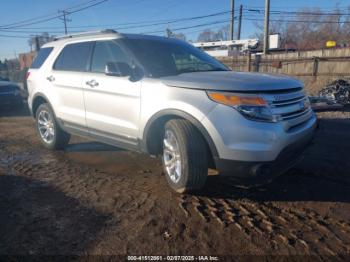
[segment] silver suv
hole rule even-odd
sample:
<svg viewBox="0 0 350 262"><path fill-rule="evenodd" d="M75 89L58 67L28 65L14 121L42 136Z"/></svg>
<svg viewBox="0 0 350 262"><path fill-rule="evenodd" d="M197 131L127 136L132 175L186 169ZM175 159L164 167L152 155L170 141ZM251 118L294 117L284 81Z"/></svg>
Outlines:
<svg viewBox="0 0 350 262"><path fill-rule="evenodd" d="M285 76L251 73L233 72L213 58L191 45L179 40L153 36L126 34L121 34L111 30L65 36L45 45L39 52L28 74L29 106L36 121L37 131L42 142L48 149L62 149L67 145L71 134L86 136L105 143L128 149L161 156L167 181L172 188L178 192L186 192L200 189L204 186L209 168L214 168L224 175L232 175L238 178L269 178L290 168L312 138L316 124L316 118L303 91L303 84L297 80Z"/></svg>

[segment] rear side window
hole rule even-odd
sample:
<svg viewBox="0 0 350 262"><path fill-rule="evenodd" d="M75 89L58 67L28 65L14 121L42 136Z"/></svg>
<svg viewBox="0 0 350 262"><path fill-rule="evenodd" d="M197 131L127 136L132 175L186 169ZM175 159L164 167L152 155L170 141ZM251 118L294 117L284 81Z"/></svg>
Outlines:
<svg viewBox="0 0 350 262"><path fill-rule="evenodd" d="M46 60L48 56L49 56L53 49L52 47L49 47L45 48L41 48L38 53L31 66L32 69L37 69L41 67Z"/></svg>
<svg viewBox="0 0 350 262"><path fill-rule="evenodd" d="M74 71L87 71L88 66L88 62L92 45L93 45L93 42L84 42L82 43L70 44L64 47L57 59L56 60L53 69L57 70Z"/></svg>

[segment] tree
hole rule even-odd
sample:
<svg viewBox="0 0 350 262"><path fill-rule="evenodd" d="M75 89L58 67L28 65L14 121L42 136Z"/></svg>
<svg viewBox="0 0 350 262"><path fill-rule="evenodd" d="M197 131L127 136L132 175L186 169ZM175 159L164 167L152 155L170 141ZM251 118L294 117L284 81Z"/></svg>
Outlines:
<svg viewBox="0 0 350 262"><path fill-rule="evenodd" d="M166 33L167 37L179 39L185 41L186 41L186 37L185 34L181 33L182 32L178 33L174 33L171 29L167 28L166 31Z"/></svg>
<svg viewBox="0 0 350 262"><path fill-rule="evenodd" d="M215 31L211 29L206 29L199 34L197 40L197 41L202 42L208 42L224 40L228 40L229 34L229 25L226 25Z"/></svg>
<svg viewBox="0 0 350 262"><path fill-rule="evenodd" d="M186 41L186 37L185 34L180 32L181 33L174 34L174 38L180 39L181 40Z"/></svg>
<svg viewBox="0 0 350 262"><path fill-rule="evenodd" d="M53 40L55 36L49 35L49 33L45 32L40 35L36 36L29 37L31 38L28 41L28 43L30 47L31 51L35 50L37 45L36 41L38 41L39 48L43 45L48 42L53 41ZM38 38L38 40L35 39Z"/></svg>
<svg viewBox="0 0 350 262"><path fill-rule="evenodd" d="M350 44L350 19L349 15L342 15L346 12L337 8L331 12L333 14L328 14L317 8L312 8L310 9L301 9L294 17L289 17L271 18L271 20L279 20L277 21L271 21L270 28L270 34L277 33L281 34L282 47L287 48L293 48L299 50L308 50L324 48L327 41L332 40L337 42L337 44ZM256 36L260 39L262 39L262 34L263 28L262 23L257 23L255 24L259 31ZM290 20L294 20L296 22L290 22ZM350 11L350 7L349 5L348 12Z"/></svg>
<svg viewBox="0 0 350 262"><path fill-rule="evenodd" d="M3 64L1 60L0 61L0 71L3 70L3 68L2 70Z"/></svg>
<svg viewBox="0 0 350 262"><path fill-rule="evenodd" d="M4 66L5 70L11 71L14 71L19 69L19 63L18 59L6 59L4 60L5 68Z"/></svg>

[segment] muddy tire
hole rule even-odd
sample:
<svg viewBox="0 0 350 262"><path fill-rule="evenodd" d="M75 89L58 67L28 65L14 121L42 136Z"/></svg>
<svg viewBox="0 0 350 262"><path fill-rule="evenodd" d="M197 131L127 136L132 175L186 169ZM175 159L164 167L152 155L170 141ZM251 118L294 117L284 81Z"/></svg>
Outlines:
<svg viewBox="0 0 350 262"><path fill-rule="evenodd" d="M61 129L58 124L52 109L49 104L45 103L40 105L36 112L36 126L39 138L42 143L45 147L49 149L54 150L64 149L67 145L70 139L70 135Z"/></svg>
<svg viewBox="0 0 350 262"><path fill-rule="evenodd" d="M175 119L167 122L164 129L163 150L162 159L164 171L167 180L172 189L179 193L190 192L196 191L202 189L206 181L208 170L208 157L206 144L200 132L188 121L180 119Z"/></svg>

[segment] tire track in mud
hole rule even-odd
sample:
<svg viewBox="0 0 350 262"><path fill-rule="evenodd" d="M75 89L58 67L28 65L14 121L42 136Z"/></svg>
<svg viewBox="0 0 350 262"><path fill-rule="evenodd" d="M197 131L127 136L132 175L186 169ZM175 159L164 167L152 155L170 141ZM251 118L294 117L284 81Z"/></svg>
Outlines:
<svg viewBox="0 0 350 262"><path fill-rule="evenodd" d="M136 173L137 179L129 176L130 174L117 171L107 172L89 165L84 165L67 157L66 153L62 152L51 152L41 147L40 144L32 144L28 141L20 141L22 147L16 147L17 143L16 139L9 139L3 144L0 134L0 169L5 170L4 174L27 177L45 184L49 184L68 196L78 200L82 205L93 209L106 215L108 218L106 226L101 232L97 246L102 245L104 249L113 248L114 243L120 239L131 239L140 234L146 239L148 235L139 232L149 232L150 228L156 231L163 229L162 222L157 222L155 218L162 221L169 215L165 213L164 203L168 201L163 201L158 197L160 191L165 185L165 181L161 180L158 175L143 174L142 170L135 168L131 169ZM130 243L123 241L118 244L124 248ZM159 234L163 240L162 232Z"/></svg>
<svg viewBox="0 0 350 262"><path fill-rule="evenodd" d="M234 227L240 231L244 236L252 240L257 237L262 237L269 240L276 249L283 244L292 253L311 253L332 255L348 253L350 245L350 225L344 221L322 216L311 210L294 210L286 208L281 208L274 204L269 202L265 203L257 203L247 200L235 200L227 198L211 198L186 195L178 196L179 206L187 217L194 216L200 216L205 223L211 223L215 221L224 227Z"/></svg>
<svg viewBox="0 0 350 262"><path fill-rule="evenodd" d="M212 230L227 230L231 233L241 232L242 237L254 243L256 238L264 239L272 247L279 250L286 250L293 254L303 254L307 253L331 255L350 253L350 225L348 221L322 215L311 209L300 206L294 209L277 201L255 201L250 195L260 195L253 190L246 191L242 194L236 192L235 184L222 185L215 183L211 191L220 192L221 198L215 195L207 196L176 195L174 198L175 202L174 207L183 213L186 218L198 218ZM164 210L154 210L164 208L164 204L169 198L165 200L158 199L152 195L158 186L158 178L151 181L125 178L125 176L112 176L103 171L77 163L66 157L65 153L58 152L54 153L42 148L32 134L27 141L14 135L8 134L8 138L0 135L0 168L4 169L9 174L25 176L56 186L69 195L108 213L117 213L115 220L123 224L122 231L116 231L119 238L126 238L123 231L131 230L138 231L145 229L145 233L150 233L146 228L154 226L161 215L165 214ZM294 178L292 182L297 182L301 190L310 190L298 178ZM157 219L148 220L144 221L149 213L154 213ZM185 219L186 227L191 227L191 219ZM116 235L113 231L109 239L115 239ZM317 178L324 179L325 171ZM138 225L133 229L130 224ZM104 242L107 248L111 246ZM313 180L314 176L306 179ZM339 177L338 183L342 183ZM157 195L163 197L163 193ZM174 235L178 232L170 232ZM336 182L333 177L332 182ZM110 192L108 196L105 192ZM125 217L120 215L125 213ZM108 231L102 233L108 234Z"/></svg>
<svg viewBox="0 0 350 262"><path fill-rule="evenodd" d="M260 236L268 240L276 247L283 245L293 252L302 252L333 255L349 251L350 239L350 226L347 222L324 217L311 210L293 210L279 207L272 203L257 203L247 200L234 200L230 198L212 198L200 196L180 195L178 199L178 205L186 217L198 216L206 223L215 222L225 228L234 227L238 230L247 238L252 239ZM103 171L73 163L56 153L32 151L25 152L11 153L1 149L0 156L0 165L11 173L38 178L42 181L53 181L58 187L69 184L71 191L79 192L79 198L92 200L103 205L112 205L116 209L135 210L145 206L146 212L152 211L156 205L154 201L149 200L152 191L145 191L144 187L137 188L134 183L122 177L113 177L113 182ZM100 190L107 185L117 188L113 198L104 197ZM85 179L75 179L76 175L85 176ZM315 243L322 243L322 248L315 247ZM70 176L59 176L62 174L70 174ZM88 180L94 178L93 182Z"/></svg>
<svg viewBox="0 0 350 262"><path fill-rule="evenodd" d="M84 199L86 203L92 202L96 202L98 206L113 206L117 209L122 208L129 208L140 209L141 206L154 205L156 203L150 203L151 188L136 184L135 180L130 180L117 176L111 176L103 171L73 162L65 157L63 153L59 152L51 152L44 149L38 148L22 152L14 152L0 141L0 167L9 175L17 175L29 177L36 179L42 182L48 182L61 189L73 197ZM107 188L113 187L114 196L104 194L104 191L112 192L109 190L103 190ZM23 148L30 148L30 145L24 145Z"/></svg>
<svg viewBox="0 0 350 262"><path fill-rule="evenodd" d="M119 239L129 239L131 234L135 236L139 234L139 232L146 231L151 227L157 227L159 224L152 224L147 218L151 213L152 217L161 217L161 209L159 205L157 197L153 196L150 188L142 185L143 182L135 179L128 179L124 176L117 176L88 166L84 166L68 159L66 159L65 155L59 152L52 153L43 149L37 148L29 152L10 152L2 149L0 144L0 165L5 171L8 174L27 177L41 182L44 184L49 184L56 188L67 196L78 200L81 205L92 209L103 214L107 217L105 228L101 230L100 235L96 238L101 240L96 244L104 246L104 250L111 248L113 249L113 243ZM122 242L118 244L124 248L129 242ZM11 169L11 173L7 172Z"/></svg>

